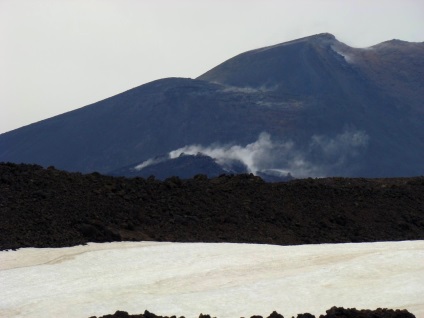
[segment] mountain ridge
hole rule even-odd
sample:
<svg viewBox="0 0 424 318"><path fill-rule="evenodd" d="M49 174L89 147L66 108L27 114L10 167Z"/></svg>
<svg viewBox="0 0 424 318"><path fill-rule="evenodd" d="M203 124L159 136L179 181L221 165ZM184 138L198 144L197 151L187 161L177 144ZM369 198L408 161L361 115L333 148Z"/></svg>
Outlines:
<svg viewBox="0 0 424 318"><path fill-rule="evenodd" d="M324 33L242 53L222 63L195 79L173 78L160 79L137 87L90 105L0 135L0 161L34 163L72 171L106 173L187 147L199 147L216 153L223 150L227 156L235 155L233 150L240 150L236 155L265 170L274 169L286 171L296 177L337 176L356 177L411 176L424 174L420 158L424 158L424 53L422 44L395 41L366 49L354 49L340 42L332 35ZM248 158L246 152L252 150L263 133L270 135L270 146ZM193 175L202 172L193 170Z"/></svg>

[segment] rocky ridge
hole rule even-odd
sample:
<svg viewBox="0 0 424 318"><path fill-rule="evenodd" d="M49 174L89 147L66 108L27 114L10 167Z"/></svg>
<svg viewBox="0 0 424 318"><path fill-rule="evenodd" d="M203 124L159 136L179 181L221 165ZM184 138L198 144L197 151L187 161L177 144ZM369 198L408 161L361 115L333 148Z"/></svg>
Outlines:
<svg viewBox="0 0 424 318"><path fill-rule="evenodd" d="M28 247L63 247L95 242L126 241L217 242L254 243L286 245L328 243L413 240L424 239L424 177L384 179L310 178L278 183L266 183L261 178L251 175L224 175L210 179L201 174L189 180L172 177L160 182L153 177L145 179L103 176L97 173L88 174L72 173L34 165L3 163L0 168L0 250Z"/></svg>
<svg viewBox="0 0 424 318"><path fill-rule="evenodd" d="M331 309L327 310L325 315L320 315L319 318L415 318L415 316L406 310L399 310L385 309L379 308L375 310L358 310L354 308L350 308L346 309L341 307L332 307ZM143 314L130 315L124 311L118 311L113 314L105 315L99 318L176 318L176 316L170 316L172 317L164 316L158 316L146 310ZM296 318L315 318L315 316L311 314L307 313L298 314ZM266 318L284 318L284 316L274 311ZM211 316L207 314L200 314L198 318L211 318ZM250 318L263 318L259 315L255 315ZM93 316L89 318L97 318Z"/></svg>

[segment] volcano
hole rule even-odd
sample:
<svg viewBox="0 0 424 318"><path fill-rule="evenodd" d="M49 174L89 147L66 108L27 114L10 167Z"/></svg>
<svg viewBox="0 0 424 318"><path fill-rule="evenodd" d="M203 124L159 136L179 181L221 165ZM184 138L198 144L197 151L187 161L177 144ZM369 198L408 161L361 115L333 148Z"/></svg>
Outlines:
<svg viewBox="0 0 424 318"><path fill-rule="evenodd" d="M153 158L168 156L177 150L192 149L209 158L215 169L234 170L232 163L245 166L246 172L259 175L264 171L280 171L282 176L307 177L341 176L348 177L391 177L424 175L424 139L424 44L392 40L367 48L353 48L337 40L333 35L325 33L246 52L232 58L195 79L181 78L160 79L76 110L23 127L0 135L0 161L37 164L77 172L95 172L128 175L128 171ZM184 170L184 177L201 173L207 174L198 163ZM165 160L159 165L160 169L178 175L178 169L167 169ZM148 173L160 174L151 166ZM262 136L268 136L265 144ZM168 163L175 166L175 160Z"/></svg>

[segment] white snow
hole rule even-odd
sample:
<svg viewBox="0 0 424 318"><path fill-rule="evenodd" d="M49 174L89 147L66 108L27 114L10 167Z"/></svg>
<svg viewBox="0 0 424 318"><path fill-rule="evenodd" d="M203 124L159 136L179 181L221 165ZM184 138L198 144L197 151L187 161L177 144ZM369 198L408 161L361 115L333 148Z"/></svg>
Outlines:
<svg viewBox="0 0 424 318"><path fill-rule="evenodd" d="M156 314L184 316L193 318L202 313L222 318L250 317L256 313L267 317L274 309L286 317L295 316L299 313L308 312L319 315L334 305L367 309L382 307L407 309L419 318L424 316L424 241L404 241L404 242L286 246L243 244L165 243L152 242L95 244L59 249L39 249L31 248L0 252L0 317L54 317L58 315L69 317L80 317L99 316L121 310L125 310L132 314L141 313L146 309Z"/></svg>

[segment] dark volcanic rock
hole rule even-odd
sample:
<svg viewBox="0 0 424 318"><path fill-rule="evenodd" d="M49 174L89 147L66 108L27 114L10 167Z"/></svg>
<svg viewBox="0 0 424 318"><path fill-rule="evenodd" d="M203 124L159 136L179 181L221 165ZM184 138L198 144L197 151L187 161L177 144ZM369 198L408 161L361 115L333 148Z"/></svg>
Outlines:
<svg viewBox="0 0 424 318"><path fill-rule="evenodd" d="M381 308L374 310L359 310L352 308L345 309L341 307L333 307L326 311L326 315L320 315L320 318L380 318L411 318L416 317L410 313L406 310L396 310Z"/></svg>
<svg viewBox="0 0 424 318"><path fill-rule="evenodd" d="M415 318L415 316L406 310L399 310L385 309L379 308L375 310L358 310L354 308L350 308L346 309L341 307L332 307L331 309L327 310L325 315L320 315L319 318ZM171 318L176 316L158 316L151 313L146 310L144 314L134 315L130 315L124 311L118 311L114 314L106 315L99 317L102 318L125 318L129 317L134 318ZM308 313L298 314L296 318L315 318L315 316ZM284 318L282 315L274 311L274 312L269 315L268 318ZM210 315L206 315L200 314L198 318L210 318ZM251 316L251 318L262 318L262 316L256 316ZM97 318L93 316L89 318Z"/></svg>
<svg viewBox="0 0 424 318"><path fill-rule="evenodd" d="M62 247L94 242L126 241L231 242L261 243L286 245L297 244L388 241L424 239L424 177L389 179L355 179L335 178L294 180L284 183L266 183L261 179L252 175L224 175L210 179L203 175L199 175L192 179L168 178L161 182L152 177L146 179L103 176L97 173L85 174L64 172L51 167L47 169L35 165L9 164L0 164L0 250L28 247Z"/></svg>

